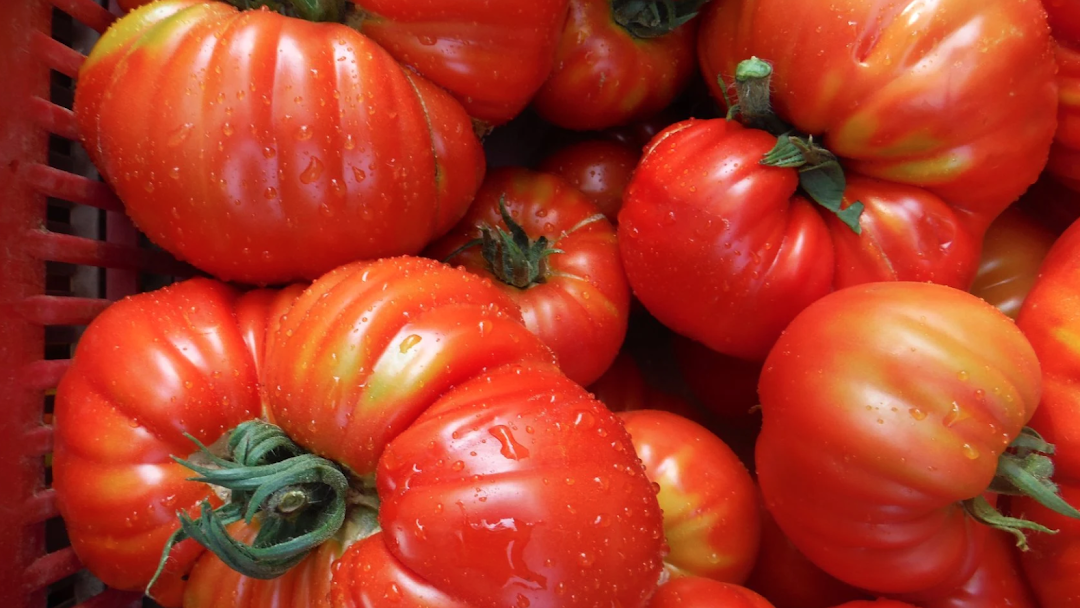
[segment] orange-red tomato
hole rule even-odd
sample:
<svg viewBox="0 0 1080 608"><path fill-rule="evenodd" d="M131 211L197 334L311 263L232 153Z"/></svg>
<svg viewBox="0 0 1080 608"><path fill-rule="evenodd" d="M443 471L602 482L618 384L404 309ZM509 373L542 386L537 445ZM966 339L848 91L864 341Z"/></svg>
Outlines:
<svg viewBox="0 0 1080 608"><path fill-rule="evenodd" d="M679 415L659 410L640 410L620 413L650 480L659 486L658 500L664 517L664 534L670 550L665 559L668 569L678 575L702 576L720 581L740 584L745 581L756 559L760 540L760 510L756 488L744 465L728 446L704 427Z"/></svg>
<svg viewBox="0 0 1080 608"><path fill-rule="evenodd" d="M1000 215L991 225L985 234L979 267L970 291L996 307L1011 318L1015 318L1026 296L1036 279L1040 265L1055 241L1055 235L1039 223L1020 207L1012 206Z"/></svg>
<svg viewBox="0 0 1080 608"><path fill-rule="evenodd" d="M671 580L660 587L649 604L649 608L774 608L768 601L753 591L732 583L724 583L701 577L679 577Z"/></svg>
<svg viewBox="0 0 1080 608"><path fill-rule="evenodd" d="M1043 0L1055 40L1059 91L1058 125L1048 165L1048 171L1064 184L1080 192L1080 10L1075 2L1068 0Z"/></svg>

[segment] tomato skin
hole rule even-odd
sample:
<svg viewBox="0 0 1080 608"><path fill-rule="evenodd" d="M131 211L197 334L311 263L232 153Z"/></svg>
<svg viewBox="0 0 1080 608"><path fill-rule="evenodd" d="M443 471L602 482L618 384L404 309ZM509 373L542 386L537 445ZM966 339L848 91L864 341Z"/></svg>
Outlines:
<svg viewBox="0 0 1080 608"><path fill-rule="evenodd" d="M760 404L757 392L757 386L762 367L760 362L744 360L724 355L688 338L676 336L673 341L673 348L682 376L695 396L708 410L729 423L746 424L753 418L751 410Z"/></svg>
<svg viewBox="0 0 1080 608"><path fill-rule="evenodd" d="M619 217L619 243L628 279L635 294L650 313L673 330L722 353L749 360L762 360L785 326L805 307L834 289L862 282L886 280L928 280L967 288L977 266L979 233L966 226L964 217L924 190L850 175L846 201L861 200L866 206L860 221L862 235L858 235L834 217L824 218L819 207L796 193L798 173L795 169L764 166L757 162L776 144L776 138L764 131L747 129L732 120L690 120L675 124L659 134L649 146L626 191Z"/></svg>
<svg viewBox="0 0 1080 608"><path fill-rule="evenodd" d="M810 134L836 154L849 172L928 189L951 205L974 214L973 220L982 228L1029 187L1044 167L1056 124L1057 90L1050 32L1041 4L1024 0L946 0L912 13L907 4L881 0L843 0L828 3L787 0L713 2L703 10L698 49L700 65L715 100L724 103L717 75L730 84L738 62L756 56L773 64L772 104L778 116L800 131Z"/></svg>
<svg viewBox="0 0 1080 608"><path fill-rule="evenodd" d="M599 140L585 140L562 148L544 159L539 166L539 170L557 175L565 179L589 198L613 224L617 222L618 212L622 204L623 194L640 157L639 152L630 146L615 141Z"/></svg>
<svg viewBox="0 0 1080 608"><path fill-rule="evenodd" d="M1055 235L1019 207L1011 205L989 226L984 239L979 268L970 291L996 307L1009 317L1015 319L1027 294L1034 283L1041 263L1055 241Z"/></svg>
<svg viewBox="0 0 1080 608"><path fill-rule="evenodd" d="M447 90L462 104L471 116L494 126L507 122L523 110L551 72L555 61L555 53L567 12L568 0L536 0L525 3L492 3L480 0L352 0L364 13L364 19L356 25L362 33L379 43L401 62Z"/></svg>
<svg viewBox="0 0 1080 608"><path fill-rule="evenodd" d="M1080 191L1080 38L1073 41L1058 40L1055 47L1058 70L1057 76L1059 92L1058 124L1047 167L1048 172L1065 185L1075 191Z"/></svg>
<svg viewBox="0 0 1080 608"><path fill-rule="evenodd" d="M166 539L178 526L175 510L197 511L197 504L213 495L206 485L186 480L192 472L171 460L170 454L187 456L196 450L184 432L209 445L238 423L259 416L261 405L253 343L247 341L270 322L267 315L287 305L268 292L252 292L241 297L233 288L205 279L193 279L158 291L134 296L112 305L95 320L81 338L74 358L57 391L55 416L54 481L58 506L74 548L84 564L111 587L143 591L156 568ZM153 595L161 604L178 606L184 585L179 579L204 549L190 541L177 546ZM244 318L248 331L242 332L235 319Z"/></svg>
<svg viewBox="0 0 1080 608"><path fill-rule="evenodd" d="M612 0L571 0L569 14L559 42L554 70L534 98L533 106L541 117L556 125L573 130L598 130L649 117L667 107L688 84L695 68L694 45L697 22L693 20L662 36L648 39L636 37L614 20Z"/></svg>
<svg viewBox="0 0 1080 608"><path fill-rule="evenodd" d="M762 525L760 550L752 571L745 585L767 599L777 608L828 608L843 602L869 597L866 593L836 579L819 568L807 559L789 540L766 509L761 509Z"/></svg>
<svg viewBox="0 0 1080 608"><path fill-rule="evenodd" d="M359 259L419 252L431 239L447 231L463 214L484 175L483 153L466 113L448 94L401 67L375 43L345 25L307 22L264 10L239 12L223 3L167 0L138 9L116 23L96 46L80 72L74 108L81 139L102 174L124 202L128 214L152 240L180 258L220 278L258 284L280 283L302 278L311 279L340 264Z"/></svg>
<svg viewBox="0 0 1080 608"><path fill-rule="evenodd" d="M704 427L677 414L659 410L637 410L619 414L645 467L646 475L660 487L658 499L664 518L664 533L671 552L664 558L670 572L682 576L701 576L724 582L742 584L750 573L757 555L760 538L760 512L756 488L745 466L728 446Z"/></svg>
<svg viewBox="0 0 1080 608"><path fill-rule="evenodd" d="M1076 305L1080 275L1080 223L1074 223L1057 241L1042 264L1039 275L1018 316L1017 324L1031 342L1042 363L1044 389L1041 401L1030 425L1057 448L1053 457L1055 468L1053 481L1059 485L1063 499L1074 505L1080 499L1080 408L1076 380L1080 372L1080 354L1075 337L1080 324L1080 307ZM1025 572L1042 606L1080 606L1080 522L1051 512L1029 500L1013 500L1012 515L1026 517L1061 532L1055 535L1035 534L1030 537L1031 550L1021 555Z"/></svg>
<svg viewBox="0 0 1080 608"><path fill-rule="evenodd" d="M402 565L388 550L381 532L356 543L334 565L330 605L334 608L380 608L406 606L413 608L472 608L468 605L435 588Z"/></svg>
<svg viewBox="0 0 1080 608"><path fill-rule="evenodd" d="M653 597L648 608L774 608L769 602L754 592L738 585L725 583L702 577L683 577L673 579L661 586Z"/></svg>
<svg viewBox="0 0 1080 608"><path fill-rule="evenodd" d="M1060 41L1071 43L1080 43L1080 12L1077 8L1076 4L1067 0L1042 0L1042 4L1047 12L1049 22L1054 38Z"/></svg>
<svg viewBox="0 0 1080 608"><path fill-rule="evenodd" d="M590 384L602 375L617 355L625 337L629 320L630 292L623 270L614 227L583 194L559 177L520 168L505 167L492 170L465 217L448 235L432 244L424 254L487 277L520 307L525 325L554 351L562 370L572 379L584 385ZM548 256L545 279L523 289L499 280L484 257L480 245L446 258L472 240L481 237L481 226L507 228L499 213L499 200L504 200L509 213L531 239L546 238L550 247L564 251Z"/></svg>
<svg viewBox="0 0 1080 608"><path fill-rule="evenodd" d="M811 561L842 581L878 593L915 593L961 585L974 573L983 542L978 527L957 502L981 495L994 477L998 458L1032 416L1040 393L1039 363L1030 344L1010 320L988 304L965 292L933 284L897 282L862 285L840 290L811 305L792 322L767 358L759 385L764 424L756 448L758 479L767 506L784 532ZM911 378L919 378L918 389L912 389Z"/></svg>

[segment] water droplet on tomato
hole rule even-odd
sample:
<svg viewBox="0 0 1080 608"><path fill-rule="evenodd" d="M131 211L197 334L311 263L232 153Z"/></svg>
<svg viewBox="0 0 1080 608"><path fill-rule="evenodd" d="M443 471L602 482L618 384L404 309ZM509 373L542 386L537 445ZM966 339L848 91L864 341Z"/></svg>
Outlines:
<svg viewBox="0 0 1080 608"><path fill-rule="evenodd" d="M918 408L913 407L909 409L909 414L916 420L924 420L927 416L926 412Z"/></svg>
<svg viewBox="0 0 1080 608"><path fill-rule="evenodd" d="M180 176L180 168L173 166L168 172L169 177L175 180L178 180Z"/></svg>
<svg viewBox="0 0 1080 608"><path fill-rule="evenodd" d="M418 37L418 42L422 45L427 46L431 46L437 44L437 40L433 37L429 35L422 35Z"/></svg>
<svg viewBox="0 0 1080 608"><path fill-rule="evenodd" d="M486 336L490 332L492 328L492 323L488 320L485 319L480 321L479 326L479 332L481 337Z"/></svg>
<svg viewBox="0 0 1080 608"><path fill-rule="evenodd" d="M402 594L400 589L396 583L392 582L387 586L384 596L384 599L391 602L398 602L402 599Z"/></svg>
<svg viewBox="0 0 1080 608"><path fill-rule="evenodd" d="M353 150L356 145L354 137L352 134L347 134L343 143L344 149L349 150Z"/></svg>
<svg viewBox="0 0 1080 608"><path fill-rule="evenodd" d="M963 381L967 381L969 376L968 372L963 370L962 370L957 373L957 376L958 380Z"/></svg>
<svg viewBox="0 0 1080 608"><path fill-rule="evenodd" d="M230 136L235 132L230 122L225 122L222 127L222 133L226 136Z"/></svg>
<svg viewBox="0 0 1080 608"><path fill-rule="evenodd" d="M515 439L509 427L502 425L498 425L488 429L489 434L498 439L501 445L500 453L506 458L513 460L520 460L529 457L529 450Z"/></svg>
<svg viewBox="0 0 1080 608"><path fill-rule="evenodd" d="M421 342L422 337L416 334L411 334L404 339L400 344L399 349L402 354L404 354Z"/></svg>
<svg viewBox="0 0 1080 608"><path fill-rule="evenodd" d="M518 594L516 600L516 608L529 608L530 604L530 600L525 596L521 594Z"/></svg>
<svg viewBox="0 0 1080 608"><path fill-rule="evenodd" d="M943 424L948 427L951 427L957 423L969 417L969 415L962 411L958 403L954 401L951 405L951 411L943 418Z"/></svg>
<svg viewBox="0 0 1080 608"><path fill-rule="evenodd" d="M965 443L962 449L964 454L967 459L974 460L979 458L980 454L977 449L969 444Z"/></svg>
<svg viewBox="0 0 1080 608"><path fill-rule="evenodd" d="M352 171L354 177L357 182L363 182L366 178L366 173L361 169L357 167L353 166Z"/></svg>
<svg viewBox="0 0 1080 608"><path fill-rule="evenodd" d="M324 169L323 163L316 157L312 156L307 167L300 176L300 181L304 184L310 184L320 178Z"/></svg>
<svg viewBox="0 0 1080 608"><path fill-rule="evenodd" d="M277 189L273 187L267 187L263 193L265 199L269 200L273 199L277 197L278 193Z"/></svg>
<svg viewBox="0 0 1080 608"><path fill-rule="evenodd" d="M313 135L313 130L307 125L301 125L296 134L296 138L300 141L306 141L311 139Z"/></svg>
<svg viewBox="0 0 1080 608"><path fill-rule="evenodd" d="M276 150L271 147L264 147L262 152L264 157L268 159L273 159L276 155Z"/></svg>

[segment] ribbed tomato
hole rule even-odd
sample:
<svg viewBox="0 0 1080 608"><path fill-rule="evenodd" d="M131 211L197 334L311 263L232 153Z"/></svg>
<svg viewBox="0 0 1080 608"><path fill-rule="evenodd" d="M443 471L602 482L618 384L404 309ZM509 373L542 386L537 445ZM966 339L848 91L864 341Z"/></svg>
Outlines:
<svg viewBox="0 0 1080 608"><path fill-rule="evenodd" d="M1054 38L1058 71L1059 100L1058 123L1054 145L1051 151L1048 167L1049 172L1066 185L1075 190L1080 190L1080 6L1068 0L1042 0L1047 11Z"/></svg>
<svg viewBox="0 0 1080 608"><path fill-rule="evenodd" d="M591 139L568 145L556 151L541 162L539 170L557 175L565 179L593 201L613 224L617 221L617 215L622 203L623 194L640 157L639 150L621 142L598 139Z"/></svg>
<svg viewBox="0 0 1080 608"><path fill-rule="evenodd" d="M649 604L649 608L774 608L769 602L755 592L735 584L725 583L702 577L682 577L671 580L660 587Z"/></svg>

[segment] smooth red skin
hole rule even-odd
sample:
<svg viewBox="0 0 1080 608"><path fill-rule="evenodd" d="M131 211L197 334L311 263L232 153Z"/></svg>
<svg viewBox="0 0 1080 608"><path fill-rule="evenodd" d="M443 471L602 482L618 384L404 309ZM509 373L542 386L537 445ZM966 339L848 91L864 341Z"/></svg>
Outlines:
<svg viewBox="0 0 1080 608"><path fill-rule="evenodd" d="M749 574L757 557L761 527L759 502L756 487L746 468L735 453L720 439L703 426L674 413L658 410L639 410L619 413L645 467L646 475L659 486L658 501L663 512L665 537L670 550L665 559L668 571L681 576L701 576L724 582L742 584Z"/></svg>
<svg viewBox="0 0 1080 608"><path fill-rule="evenodd" d="M862 232L859 236L830 213L797 194L798 170L764 166L757 161L775 145L776 138L763 131L747 129L732 120L690 120L673 125L658 135L646 151L626 191L617 229L626 273L635 295L656 318L675 331L719 352L748 360L763 360L780 333L801 310L834 289L865 282L891 280L930 281L967 288L976 269L980 234L967 227L963 217L925 190L849 175L844 206L858 199L866 205L860 221Z"/></svg>
<svg viewBox="0 0 1080 608"><path fill-rule="evenodd" d="M265 285L312 277L352 260L418 252L461 218L484 174L483 152L464 110L445 92L402 67L373 42L345 25L312 23L261 10L241 12L222 3L168 0L137 10L114 24L81 68L75 101L75 114L82 142L136 224L157 244L199 268L224 279Z"/></svg>
<svg viewBox="0 0 1080 608"><path fill-rule="evenodd" d="M983 553L979 557L979 566L970 579L960 587L947 593L918 598L904 598L922 608L1040 608L1021 570L1019 552L1015 545L1015 538L1007 533L987 529Z"/></svg>
<svg viewBox="0 0 1080 608"><path fill-rule="evenodd" d="M1057 79L1059 89L1058 124L1046 171L1074 191L1080 191L1080 37L1071 41L1058 39L1055 46L1058 70Z"/></svg>
<svg viewBox="0 0 1080 608"><path fill-rule="evenodd" d="M840 581L823 571L807 559L791 542L776 523L771 514L763 508L761 512L761 541L757 559L745 585L769 600L777 608L827 608L845 602L869 597L867 593Z"/></svg>
<svg viewBox="0 0 1080 608"><path fill-rule="evenodd" d="M756 56L773 64L771 104L778 115L799 131L810 134L840 157L848 173L925 187L955 207L971 212L977 228L983 228L1035 181L1044 166L1056 125L1057 89L1049 27L1040 3L1026 0L948 0L924 6L890 0L839 0L827 3L790 0L712 2L702 11L698 50L701 68L715 100L724 103L717 75L730 84L738 62Z"/></svg>
<svg viewBox="0 0 1080 608"><path fill-rule="evenodd" d="M695 68L694 44L697 24L695 19L665 35L648 39L638 39L615 21L612 14L612 0L571 0L569 14L558 45L554 69L533 100L533 106L541 118L558 126L576 130L598 130L646 118L668 106L688 84Z"/></svg>
<svg viewBox="0 0 1080 608"><path fill-rule="evenodd" d="M623 270L614 228L587 197L564 180L556 176L515 167L503 167L491 171L465 217L448 235L432 244L424 254L489 278L519 307L526 326L553 350L565 375L583 385L590 384L602 375L617 355L625 337L629 319L630 291ZM501 218L498 205L502 198L511 216L533 240L545 236L551 246L564 252L548 256L546 280L523 289L501 282L491 271L478 245L447 258L480 235L482 226L498 226L507 229Z"/></svg>
<svg viewBox="0 0 1080 608"><path fill-rule="evenodd" d="M760 362L743 360L716 352L697 342L682 336L677 336L672 340L673 351L683 378L696 398L713 413L722 418L725 422L744 423L756 418L751 410L760 404L757 392L757 386L762 367Z"/></svg>
<svg viewBox="0 0 1080 608"><path fill-rule="evenodd" d="M775 608L767 600L750 590L735 584L721 582L702 577L685 577L673 579L660 587L649 604L649 608Z"/></svg>
<svg viewBox="0 0 1080 608"><path fill-rule="evenodd" d="M588 197L612 223L616 223L624 192L640 157L639 153L635 148L613 141L592 139L568 145L556 151L541 162L538 170L562 177Z"/></svg>
<svg viewBox="0 0 1080 608"><path fill-rule="evenodd" d="M1058 240L1043 263L1038 278L1018 316L1017 323L1030 341L1042 363L1044 389L1042 399L1030 425L1055 446L1053 481L1060 486L1063 498L1071 504L1080 504L1080 397L1076 380L1080 375L1080 344L1076 337L1080 327L1080 223L1074 223ZM1040 602L1046 607L1080 606L1080 521L1053 513L1029 500L1020 499L1013 502L1013 515L1028 518L1060 531L1057 535L1029 534L1030 551L1021 555L1024 570Z"/></svg>
<svg viewBox="0 0 1080 608"><path fill-rule="evenodd" d="M1042 0L1042 4L1047 12L1049 22L1054 38L1061 42L1074 43L1080 43L1080 9L1075 3L1068 0Z"/></svg>
<svg viewBox="0 0 1080 608"><path fill-rule="evenodd" d="M878 593L900 594L952 588L966 582L977 567L983 540L974 521L965 514L958 502L983 494L995 474L998 457L1032 416L1040 394L1039 363L1031 346L1009 318L975 296L947 287L924 283L895 282L855 286L830 295L810 306L792 322L767 358L759 385L764 424L756 448L757 477L768 509L796 547L823 570L845 582Z"/></svg>
<svg viewBox="0 0 1080 608"><path fill-rule="evenodd" d="M405 606L412 608L473 608L468 604L458 600L435 588L402 565L388 550L380 532L356 543L334 565L330 604L334 608L398 608Z"/></svg>
<svg viewBox="0 0 1080 608"><path fill-rule="evenodd" d="M332 606L330 599L332 567L344 550L341 538L335 538L320 545L298 564L281 576L267 580L254 579L243 575L232 569L211 553L204 553L192 570L184 598L184 608L216 608L229 606L241 608L328 608ZM254 541L258 528L239 522L228 526L229 534L241 542L249 544Z"/></svg>
<svg viewBox="0 0 1080 608"><path fill-rule="evenodd" d="M592 607L602 605L643 606L658 582L665 550L661 512L653 488L619 419L580 387L551 367L529 367L504 366L452 389L391 443L379 463L376 479L381 504L380 519L387 548L404 565L445 592L477 607L530 606Z"/></svg>
<svg viewBox="0 0 1080 608"><path fill-rule="evenodd" d="M356 26L367 36L379 43L397 59L448 91L465 107L470 116L494 126L508 122L525 108L551 72L555 61L555 54L567 13L568 0L532 0L528 2L493 2L479 0L352 0L366 15Z"/></svg>
<svg viewBox="0 0 1080 608"><path fill-rule="evenodd" d="M978 272L969 291L995 306L1009 317L1015 319L1027 294L1036 280L1039 267L1055 240L1056 236L1020 207L1012 205L992 223L985 235Z"/></svg>
<svg viewBox="0 0 1080 608"><path fill-rule="evenodd" d="M292 289L279 295L259 290L241 297L233 288L205 279L194 279L154 292L134 296L115 304L95 319L81 338L74 358L57 391L55 416L56 428L53 467L57 504L77 555L92 573L114 588L143 591L156 568L167 537L178 527L177 510L197 513L197 505L213 494L206 485L186 480L192 472L171 460L170 455L188 456L197 449L184 432L209 445L239 423L259 416L262 406L258 390L257 364L252 353L258 351L259 327L266 328L274 311L283 310L296 292ZM204 549L190 541L178 545L152 595L163 605L178 606L185 583L179 579Z"/></svg>

